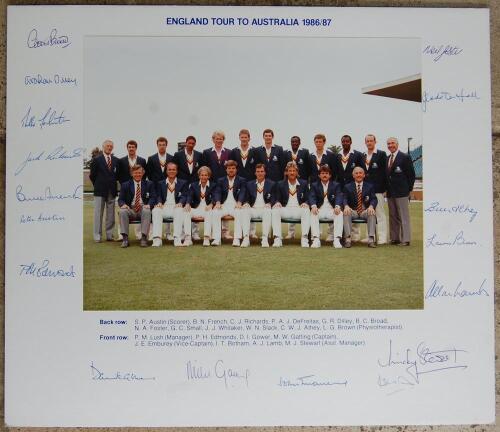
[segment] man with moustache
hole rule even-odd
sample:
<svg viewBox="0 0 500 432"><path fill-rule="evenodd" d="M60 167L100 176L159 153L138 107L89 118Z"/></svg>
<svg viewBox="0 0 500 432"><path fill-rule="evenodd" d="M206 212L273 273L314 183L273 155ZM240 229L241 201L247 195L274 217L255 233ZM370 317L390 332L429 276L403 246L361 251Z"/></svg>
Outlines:
<svg viewBox="0 0 500 432"><path fill-rule="evenodd" d="M287 176L288 178L277 183L276 188L276 202L272 209L272 224L274 240L273 247L282 247L281 219L286 218L301 219L301 246L306 248L310 247L308 237L310 226L310 210L308 202L308 185L306 181L298 179L298 169L296 163L292 161L286 165Z"/></svg>
<svg viewBox="0 0 500 432"><path fill-rule="evenodd" d="M143 158L137 155L137 149L138 145L135 140L129 140L126 145L127 155L119 159L118 172L118 180L120 184L121 184L132 179L132 175L131 170L135 165L139 165L146 169L146 160Z"/></svg>
<svg viewBox="0 0 500 432"><path fill-rule="evenodd" d="M249 246L249 236L250 222L252 218L262 218L262 231L261 246L266 248L269 247L268 239L270 232L272 220L272 207L275 203L276 199L275 194L275 182L266 178L265 165L260 163L256 165L255 173L256 179L247 181L246 184L246 201L243 206L242 225L243 239L241 247L245 247Z"/></svg>
<svg viewBox="0 0 500 432"><path fill-rule="evenodd" d="M413 189L415 178L415 173L413 163L410 156L400 151L398 140L394 137L387 138L387 146L390 153L387 165L387 193L389 213L389 227L391 244L396 244L402 246L410 246L411 234L409 206L410 193Z"/></svg>
<svg viewBox="0 0 500 432"><path fill-rule="evenodd" d="M299 172L299 179L303 180L308 181L309 175L309 150L300 147L301 143L300 137L296 136L292 136L290 140L291 149L284 151L285 164L291 161L293 161L297 164ZM293 239L295 236L295 224L288 224L288 232L285 238L288 239Z"/></svg>
<svg viewBox="0 0 500 432"><path fill-rule="evenodd" d="M167 178L156 183L156 204L152 212L153 228L153 247L158 247L162 246L162 232L163 218L168 217L173 218L174 246L183 246L181 238L183 224L184 220L183 208L186 203L188 190L188 186L187 181L177 178L177 167L174 162L169 162L166 168L167 174Z"/></svg>
<svg viewBox="0 0 500 432"><path fill-rule="evenodd" d="M343 199L341 185L337 182L331 180L331 171L328 165L322 165L319 171L319 180L311 185L309 196L309 204L311 208L311 222L312 248L318 248L321 246L320 237L320 220L331 220L334 224L334 235L333 248L342 248L340 241L342 237L343 229L343 215L342 211Z"/></svg>
<svg viewBox="0 0 500 432"><path fill-rule="evenodd" d="M387 221L384 205L385 200L384 195L386 191L386 178L387 156L385 152L376 149L376 137L372 134L365 135L365 143L367 150L364 155L364 167L366 174L365 180L375 186L375 194L377 198L378 204L376 208L377 228L377 244L382 245L388 242Z"/></svg>
<svg viewBox="0 0 500 432"><path fill-rule="evenodd" d="M103 153L93 159L91 163L89 176L94 188L94 218L93 235L95 243L102 241L102 224L104 209L106 207L106 241L113 241L113 231L115 223L115 199L117 195L117 180L119 159L112 155L114 144L111 140L105 140L102 146Z"/></svg>

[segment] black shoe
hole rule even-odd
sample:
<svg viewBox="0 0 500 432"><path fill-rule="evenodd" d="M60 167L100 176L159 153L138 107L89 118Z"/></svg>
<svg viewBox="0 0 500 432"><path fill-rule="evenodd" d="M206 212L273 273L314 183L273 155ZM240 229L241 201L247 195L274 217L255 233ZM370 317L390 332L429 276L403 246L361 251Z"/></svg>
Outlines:
<svg viewBox="0 0 500 432"><path fill-rule="evenodd" d="M123 236L123 240L121 246L121 248L127 248L129 245L128 236L124 235Z"/></svg>
<svg viewBox="0 0 500 432"><path fill-rule="evenodd" d="M399 246L410 246L410 242L402 242L397 245Z"/></svg>
<svg viewBox="0 0 500 432"><path fill-rule="evenodd" d="M344 246L346 248L351 248L351 239L349 238L350 239L345 239Z"/></svg>
<svg viewBox="0 0 500 432"><path fill-rule="evenodd" d="M147 238L145 235L142 235L140 242L140 246L143 247L148 247L148 243Z"/></svg>
<svg viewBox="0 0 500 432"><path fill-rule="evenodd" d="M370 248L374 248L378 247L376 245L373 237L370 237L368 241L368 247Z"/></svg>
<svg viewBox="0 0 500 432"><path fill-rule="evenodd" d="M399 245L400 243L400 241L398 240L392 240L391 239L390 244L395 245Z"/></svg>

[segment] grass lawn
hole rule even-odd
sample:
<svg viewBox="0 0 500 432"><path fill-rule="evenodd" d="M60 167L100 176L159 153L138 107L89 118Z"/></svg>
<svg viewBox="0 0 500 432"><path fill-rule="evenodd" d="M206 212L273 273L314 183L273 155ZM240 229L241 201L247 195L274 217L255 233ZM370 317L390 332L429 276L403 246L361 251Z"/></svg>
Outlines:
<svg viewBox="0 0 500 432"><path fill-rule="evenodd" d="M385 245L372 249L361 243L354 243L352 248L336 250L323 241L321 249L302 249L298 240L284 242L284 247L277 249L262 249L259 241L247 249L233 248L229 242L220 247L203 247L199 244L186 248L174 248L171 243L160 248L140 248L137 240L132 239L130 248L120 249L120 242L94 243L92 237L93 204L91 200L84 203L84 310L326 310L349 309L423 309L423 244L422 237L423 221L422 202L411 203L412 242L410 248Z"/></svg>

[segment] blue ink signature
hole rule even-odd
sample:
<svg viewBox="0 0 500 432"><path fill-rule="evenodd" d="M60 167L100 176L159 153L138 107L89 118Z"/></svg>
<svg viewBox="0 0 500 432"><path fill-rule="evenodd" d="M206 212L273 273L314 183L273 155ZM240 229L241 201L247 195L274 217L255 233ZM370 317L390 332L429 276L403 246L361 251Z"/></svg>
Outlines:
<svg viewBox="0 0 500 432"><path fill-rule="evenodd" d="M423 210L426 212L448 213L453 214L465 214L470 217L468 222L472 222L480 211L476 210L468 204L458 204L451 207L444 207L440 206L440 201L433 201L428 207Z"/></svg>
<svg viewBox="0 0 500 432"><path fill-rule="evenodd" d="M72 278L77 277L72 264L68 270L60 269L53 269L49 268L50 261L48 259L44 259L41 265L38 265L33 262L29 264L20 264L20 270L19 275L22 276L45 277L53 278L62 277L70 277Z"/></svg>
<svg viewBox="0 0 500 432"><path fill-rule="evenodd" d="M379 387L387 388L393 394L419 384L425 375L434 374L452 370L463 370L468 367L461 358L467 351L453 347L445 349L432 350L423 342L419 343L416 349L407 348L399 351L394 349L392 340L389 340L389 351L387 356L383 360L377 359L378 366L382 369L378 376L377 383Z"/></svg>
<svg viewBox="0 0 500 432"><path fill-rule="evenodd" d="M37 119L35 115L31 114L31 105L24 116L21 120L21 127L26 128L34 128L37 122L41 129L48 126L57 126L65 123L70 121L70 119L66 118L64 114L64 109L59 115L56 110L55 110L50 107L47 110L41 117Z"/></svg>
<svg viewBox="0 0 500 432"><path fill-rule="evenodd" d="M53 28L49 36L46 40L38 40L38 32L36 29L32 29L28 35L27 42L28 48L38 48L48 46L53 46L65 48L71 44L67 35L58 36L57 29Z"/></svg>
<svg viewBox="0 0 500 432"><path fill-rule="evenodd" d="M452 240L447 241L437 240L437 234L433 233L428 239L427 237L425 248L433 247L445 247L476 246L479 244L475 241L470 241L465 239L463 231L460 231L454 236Z"/></svg>
<svg viewBox="0 0 500 432"><path fill-rule="evenodd" d="M92 380L97 380L104 381L102 380L127 381L139 381L156 380L156 377L143 377L133 372L125 372L116 371L109 375L107 375L96 367L92 361L91 363L91 376Z"/></svg>
<svg viewBox="0 0 500 432"><path fill-rule="evenodd" d="M457 46L448 45L444 46L445 45L436 46L432 45L428 45L423 49L423 54L426 54L432 56L434 62L438 62L443 56L456 56L462 53L464 50Z"/></svg>
<svg viewBox="0 0 500 432"><path fill-rule="evenodd" d="M48 186L44 189L44 193L40 195L31 196L27 196L23 191L23 186L19 184L16 188L16 197L19 202L43 201L50 200L80 199L82 199L81 190L83 189L83 185L78 185L72 193L65 193L67 194L59 193L53 193L50 186Z"/></svg>
<svg viewBox="0 0 500 432"><path fill-rule="evenodd" d="M339 385L347 387L347 380L341 381L317 380L315 375L310 375L302 376L292 379L285 379L281 376L279 381L278 386L288 388L293 388L306 386L307 387L314 387L335 386Z"/></svg>
<svg viewBox="0 0 500 432"><path fill-rule="evenodd" d="M484 287L486 280L485 278L477 290L469 290L462 288L463 282L461 281L458 283L454 291L448 291L441 283L440 285L436 279L433 282L426 292L425 299L430 299L439 297L456 298L463 298L485 296L490 296Z"/></svg>
<svg viewBox="0 0 500 432"><path fill-rule="evenodd" d="M426 91L425 90L422 99L422 108L423 112L427 112L427 104L431 102L440 101L444 101L457 100L463 103L464 102L470 100L476 100L480 99L478 95L476 89L470 92L466 92L463 88L459 92L453 93L445 91L439 91L435 94L431 94Z"/></svg>
<svg viewBox="0 0 500 432"><path fill-rule="evenodd" d="M34 217L30 215L26 215L22 214L20 218L20 223L23 224L40 222L42 223L47 222L51 223L52 222L57 222L64 221L66 217L53 213L55 214L49 215L45 215L41 212L38 217Z"/></svg>
<svg viewBox="0 0 500 432"><path fill-rule="evenodd" d="M217 360L213 366L209 367L198 365L196 361L188 361L186 364L186 375L188 380L194 381L198 381L210 379L217 379L224 382L225 389L236 387L236 383L243 383L247 388L249 385L249 381L250 373L249 369L239 369L225 367L223 360Z"/></svg>
<svg viewBox="0 0 500 432"><path fill-rule="evenodd" d="M49 85L54 84L59 85L65 84L77 86L77 79L72 77L68 77L59 75L60 74L55 74L51 77L46 77L40 74L35 75L25 75L25 85Z"/></svg>
<svg viewBox="0 0 500 432"><path fill-rule="evenodd" d="M53 150L47 153L44 150L34 154L30 151L24 161L20 164L14 173L16 176L21 173L24 169L30 162L43 161L57 161L83 157L83 153L85 152L85 149L80 147L71 150L67 150L62 146L58 146Z"/></svg>

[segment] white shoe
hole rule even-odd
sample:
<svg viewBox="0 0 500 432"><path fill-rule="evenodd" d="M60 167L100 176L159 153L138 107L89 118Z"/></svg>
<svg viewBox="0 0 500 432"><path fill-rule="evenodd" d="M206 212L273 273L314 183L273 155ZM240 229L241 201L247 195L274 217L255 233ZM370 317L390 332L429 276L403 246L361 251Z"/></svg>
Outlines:
<svg viewBox="0 0 500 432"><path fill-rule="evenodd" d="M237 247L241 246L240 245L240 239L236 238L235 237L232 243L232 246Z"/></svg>
<svg viewBox="0 0 500 432"><path fill-rule="evenodd" d="M321 247L321 243L319 238L314 238L312 244L311 243L311 248L319 248Z"/></svg>
<svg viewBox="0 0 500 432"><path fill-rule="evenodd" d="M192 246L193 244L191 237L192 236L185 236L185 237L184 241L183 246Z"/></svg>
<svg viewBox="0 0 500 432"><path fill-rule="evenodd" d="M301 240L301 247L305 248L309 248L309 241L307 237L302 237Z"/></svg>
<svg viewBox="0 0 500 432"><path fill-rule="evenodd" d="M333 245L334 248L338 249L342 248L342 246L339 238L335 238Z"/></svg>
<svg viewBox="0 0 500 432"><path fill-rule="evenodd" d="M382 245L387 244L387 241L377 241L378 246L379 245Z"/></svg>
<svg viewBox="0 0 500 432"><path fill-rule="evenodd" d="M249 247L250 245L250 241L248 236L245 236L242 241L241 243L241 247L244 248Z"/></svg>
<svg viewBox="0 0 500 432"><path fill-rule="evenodd" d="M250 234L250 239L255 240L259 239L258 238L257 235L253 234Z"/></svg>
<svg viewBox="0 0 500 432"><path fill-rule="evenodd" d="M162 246L162 242L160 238L157 237L153 239L152 247L160 247Z"/></svg>
<svg viewBox="0 0 500 432"><path fill-rule="evenodd" d="M180 238L176 237L174 239L174 246L176 247L180 247L184 246Z"/></svg>
<svg viewBox="0 0 500 432"><path fill-rule="evenodd" d="M263 237L261 241L261 246L265 248L269 248L269 244L268 239L267 237Z"/></svg>
<svg viewBox="0 0 500 432"><path fill-rule="evenodd" d="M218 240L214 239L211 244L211 246L220 246L220 240Z"/></svg>
<svg viewBox="0 0 500 432"><path fill-rule="evenodd" d="M210 246L210 239L207 237L205 237L203 241L203 246Z"/></svg>
<svg viewBox="0 0 500 432"><path fill-rule="evenodd" d="M368 243L368 238L363 238L362 240L361 238L361 243L366 244Z"/></svg>
<svg viewBox="0 0 500 432"><path fill-rule="evenodd" d="M201 240L201 236L200 238L199 234L194 234L193 236L192 234L192 239L193 241L197 241Z"/></svg>
<svg viewBox="0 0 500 432"><path fill-rule="evenodd" d="M335 239L333 234L328 234L328 236L327 236L325 241L328 242L333 242Z"/></svg>
<svg viewBox="0 0 500 432"><path fill-rule="evenodd" d="M173 235L169 234L167 234L166 237L167 240L170 241L174 240L174 239Z"/></svg>
<svg viewBox="0 0 500 432"><path fill-rule="evenodd" d="M273 244L273 247L282 247L282 241L279 237L275 237Z"/></svg>
<svg viewBox="0 0 500 432"><path fill-rule="evenodd" d="M122 241L123 239L123 238L122 234L119 234L117 239L118 241Z"/></svg>
<svg viewBox="0 0 500 432"><path fill-rule="evenodd" d="M288 232L286 236L285 235L285 239L289 240L290 239L294 239L295 237L295 233L293 232Z"/></svg>

